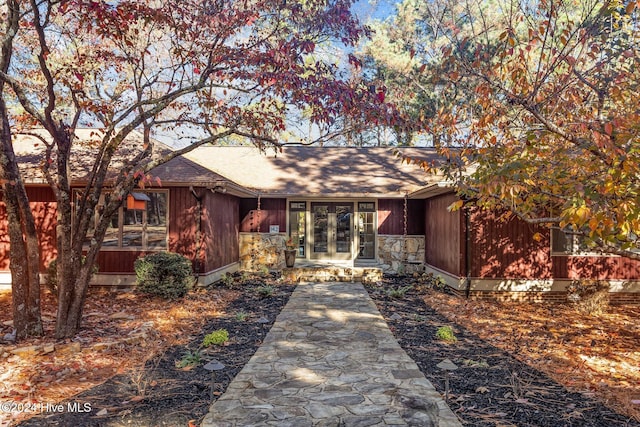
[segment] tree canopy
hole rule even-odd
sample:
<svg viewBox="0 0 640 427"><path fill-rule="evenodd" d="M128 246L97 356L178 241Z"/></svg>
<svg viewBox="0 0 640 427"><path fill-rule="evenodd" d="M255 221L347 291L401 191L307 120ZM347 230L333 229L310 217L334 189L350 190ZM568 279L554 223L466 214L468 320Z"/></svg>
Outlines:
<svg viewBox="0 0 640 427"><path fill-rule="evenodd" d="M574 1L570 0L503 1L485 2L477 0L416 2L405 0L398 11L409 10L415 22L409 30L416 35L415 42L400 46L407 64L411 57L413 74L424 80L424 90L434 95L438 106L419 130L447 137L433 140L441 153L451 159L443 168L467 203L502 211L528 222L542 224L579 236L588 249L640 258L640 112L637 101L640 94L640 61L637 1L607 0ZM432 106L416 103L419 111L432 112ZM374 56L384 70L390 65ZM388 32L395 21L382 25ZM387 87L397 80L391 75ZM412 39L406 34L399 41Z"/></svg>
<svg viewBox="0 0 640 427"><path fill-rule="evenodd" d="M42 171L57 200L57 273L59 306L56 330L57 337L71 337L80 326L82 308L93 266L111 218L131 190L149 179L153 168L199 145L218 142L231 135L241 136L260 146L280 144L291 116L305 116L312 123L327 124L341 117L384 122L394 116L393 108L383 103L365 82L354 83L345 72L317 51L316 46L334 41L351 46L368 32L350 12L351 0L296 1L268 0L169 0L165 1L35 0L7 0L0 3L2 16L0 73L3 196L11 223L19 225L10 233L14 307L30 307L14 314L18 336L41 332L38 310L38 261L37 236L10 138L20 132L36 136L43 148L41 159ZM91 152L91 171L74 197L70 158L80 145ZM153 135L172 134L184 148L170 152L155 146ZM81 126L101 129L90 142L74 137ZM107 184L112 195L96 220L96 207ZM143 135L141 142L122 150L136 130ZM95 226L91 247L84 247L88 230ZM114 167L116 156L123 167ZM34 316L23 317L27 310Z"/></svg>

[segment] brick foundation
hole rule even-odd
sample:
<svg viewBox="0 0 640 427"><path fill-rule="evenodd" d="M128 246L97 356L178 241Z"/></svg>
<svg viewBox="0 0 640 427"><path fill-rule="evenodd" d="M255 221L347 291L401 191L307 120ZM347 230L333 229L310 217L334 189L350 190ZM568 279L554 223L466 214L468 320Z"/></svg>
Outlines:
<svg viewBox="0 0 640 427"><path fill-rule="evenodd" d="M567 303L567 292L558 292L554 291L542 292L533 292L535 291L523 292L495 291L470 291L469 298L473 300L487 300L500 301L523 302L548 303ZM640 305L640 294L631 292L611 292L609 295L611 305L621 305L625 304ZM459 290L451 288L452 293L464 298L466 294L464 290Z"/></svg>

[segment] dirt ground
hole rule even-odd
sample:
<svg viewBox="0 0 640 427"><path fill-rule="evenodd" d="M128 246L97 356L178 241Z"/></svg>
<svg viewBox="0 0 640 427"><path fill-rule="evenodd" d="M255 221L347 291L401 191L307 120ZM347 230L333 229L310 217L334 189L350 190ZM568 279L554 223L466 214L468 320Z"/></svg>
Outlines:
<svg viewBox="0 0 640 427"><path fill-rule="evenodd" d="M59 343L53 337L55 304L45 291L43 309L46 337L16 344L0 343L0 402L4 405L0 414L0 425L49 426L81 425L85 426L164 425L184 426L203 417L211 400L222 394L227 385L255 351L295 286L280 282L274 276L242 278L238 274L234 283L194 291L182 300L170 302L130 292L92 293L85 309L84 328L76 338ZM460 368L450 374L449 404L467 426L640 426L640 306L612 307L599 316L585 316L567 305L482 302L470 301L438 291L420 289L412 279L389 279L367 288L400 342L439 391L445 392L444 373L435 365L447 357ZM0 294L0 338L10 331L11 306L9 294ZM204 334L222 328L229 330L230 340L223 345L200 349ZM214 358L226 366L212 389L211 375L202 366ZM459 340L445 344L434 336L437 327L449 325ZM187 356L197 354L200 360L193 366L176 366ZM390 289L408 288L406 294L391 296Z"/></svg>
<svg viewBox="0 0 640 427"><path fill-rule="evenodd" d="M7 406L0 407L0 425L67 426L135 426L166 425L187 426L190 419L198 422L205 415L212 398L217 398L256 350L294 288L270 276L242 278L237 274L235 282L190 292L183 300L167 301L130 292L94 293L87 299L82 332L72 340L58 342L53 337L55 302L45 291L42 309L46 336L12 345L0 344L0 403ZM10 294L2 294L0 298L0 338L12 329L7 324L11 316ZM229 340L223 344L202 348L203 337L208 333L225 328L229 334ZM214 358L226 366L217 379L213 391L211 374L202 367ZM183 367L177 366L186 356L197 355L198 363ZM34 350L14 355L16 348Z"/></svg>
<svg viewBox="0 0 640 427"><path fill-rule="evenodd" d="M402 346L441 393L445 392L444 371L436 366L444 359L452 360L459 368L449 374L450 386L449 405L466 424L474 426L640 426L640 306L610 306L605 313L596 316L582 314L569 304L506 303L486 301L472 301L434 290L417 290L414 285L403 297L390 297L390 289L401 289L416 284L409 281L387 280L383 283L369 287L369 291ZM443 326L450 326L458 341L446 343L436 337L436 331Z"/></svg>

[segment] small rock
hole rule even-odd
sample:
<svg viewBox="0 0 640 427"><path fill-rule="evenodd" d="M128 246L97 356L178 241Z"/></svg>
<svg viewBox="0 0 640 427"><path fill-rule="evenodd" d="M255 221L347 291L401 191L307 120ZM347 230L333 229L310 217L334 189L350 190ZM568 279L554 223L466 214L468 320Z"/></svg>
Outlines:
<svg viewBox="0 0 640 427"><path fill-rule="evenodd" d="M58 351L61 355L68 354L75 354L80 352L81 351L81 347L80 343L74 342L68 344L56 345L54 350Z"/></svg>
<svg viewBox="0 0 640 427"><path fill-rule="evenodd" d="M7 342L15 342L16 340L16 335L17 331L15 330L11 331L13 332L4 335L3 340Z"/></svg>
<svg viewBox="0 0 640 427"><path fill-rule="evenodd" d="M108 413L107 409L105 408L103 409L102 409L96 413L96 416L106 416Z"/></svg>
<svg viewBox="0 0 640 427"><path fill-rule="evenodd" d="M47 354L51 353L55 351L55 347L54 344L47 344L49 345L45 345L42 350L42 354Z"/></svg>
<svg viewBox="0 0 640 427"><path fill-rule="evenodd" d="M394 314L390 316L390 320L395 320L393 321L400 320L402 319L402 316L397 313L394 313Z"/></svg>
<svg viewBox="0 0 640 427"><path fill-rule="evenodd" d="M42 346L38 345L33 345L31 346L19 347L9 351L13 354L21 357L25 357L34 355L38 353L42 350Z"/></svg>
<svg viewBox="0 0 640 427"><path fill-rule="evenodd" d="M2 325L7 326L8 326L12 327L13 325L13 320L10 320L2 322Z"/></svg>
<svg viewBox="0 0 640 427"><path fill-rule="evenodd" d="M125 312L118 312L109 316L110 319L115 320L132 320L136 317Z"/></svg>

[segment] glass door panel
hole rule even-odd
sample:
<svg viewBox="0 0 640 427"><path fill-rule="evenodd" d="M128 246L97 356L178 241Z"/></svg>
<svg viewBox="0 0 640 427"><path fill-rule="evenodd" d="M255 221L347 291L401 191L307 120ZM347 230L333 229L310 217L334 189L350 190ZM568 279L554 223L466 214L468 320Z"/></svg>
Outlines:
<svg viewBox="0 0 640 427"><path fill-rule="evenodd" d="M357 228L358 236L358 259L375 259L376 251L376 222L377 216L375 204L374 202L359 202L358 205Z"/></svg>
<svg viewBox="0 0 640 427"><path fill-rule="evenodd" d="M358 257L364 259L373 259L375 256L375 241L374 212L359 212L358 217L359 247Z"/></svg>
<svg viewBox="0 0 640 427"><path fill-rule="evenodd" d="M297 243L297 257L302 257L303 259L306 255L306 202L290 202L289 223L289 236L293 242Z"/></svg>
<svg viewBox="0 0 640 427"><path fill-rule="evenodd" d="M353 207L352 203L347 205L336 205L336 234L335 249L336 253L351 253L351 248L352 236L351 231L352 227Z"/></svg>
<svg viewBox="0 0 640 427"><path fill-rule="evenodd" d="M313 253L318 254L329 254L329 204L322 204L312 203L313 240Z"/></svg>
<svg viewBox="0 0 640 427"><path fill-rule="evenodd" d="M352 258L353 236L353 203L319 202L313 202L311 205L311 220L313 228L310 257L316 259L324 259L329 260L334 259L347 260Z"/></svg>

